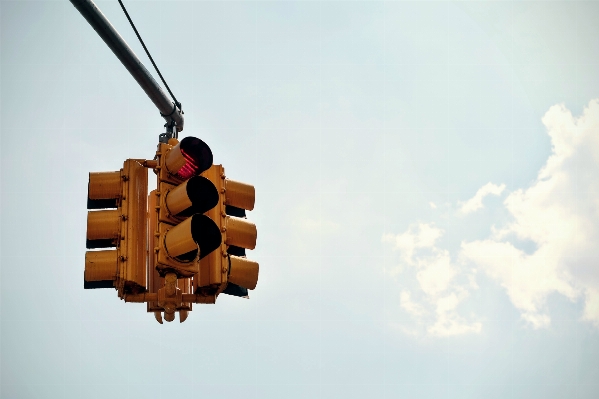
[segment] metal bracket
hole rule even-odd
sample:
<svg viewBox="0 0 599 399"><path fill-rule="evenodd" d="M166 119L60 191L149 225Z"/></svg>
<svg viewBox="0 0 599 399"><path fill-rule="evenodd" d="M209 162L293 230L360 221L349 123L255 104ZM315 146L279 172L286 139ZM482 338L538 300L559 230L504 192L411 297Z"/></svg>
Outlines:
<svg viewBox="0 0 599 399"><path fill-rule="evenodd" d="M168 143L169 138L173 138L177 139L178 137L178 132L176 128L176 122L172 119L167 123L163 126L166 128L166 132L164 133L159 134L159 142L162 143Z"/></svg>

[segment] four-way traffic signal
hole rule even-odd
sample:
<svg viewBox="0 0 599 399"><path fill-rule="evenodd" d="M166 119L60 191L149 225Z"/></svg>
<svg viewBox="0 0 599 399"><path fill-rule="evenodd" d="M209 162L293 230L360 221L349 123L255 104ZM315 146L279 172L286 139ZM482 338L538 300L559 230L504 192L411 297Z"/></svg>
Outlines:
<svg viewBox="0 0 599 399"><path fill-rule="evenodd" d="M256 226L245 219L245 211L254 209L255 191L253 186L227 179L222 165L213 165L213 155L208 145L198 138L187 137L180 141L172 138L166 143L159 143L154 161L126 160L121 171L90 173L88 196L88 214L87 247L94 250L86 252L84 288L116 288L120 297L128 302L147 302L148 312L153 312L161 324L163 314L166 321L173 321L175 312L180 313L180 320L184 322L193 303L214 303L220 293L247 297L247 290L256 288L258 276L258 263L245 258L245 249L255 249L257 235ZM147 168L153 169L157 176L157 189L147 194Z"/></svg>

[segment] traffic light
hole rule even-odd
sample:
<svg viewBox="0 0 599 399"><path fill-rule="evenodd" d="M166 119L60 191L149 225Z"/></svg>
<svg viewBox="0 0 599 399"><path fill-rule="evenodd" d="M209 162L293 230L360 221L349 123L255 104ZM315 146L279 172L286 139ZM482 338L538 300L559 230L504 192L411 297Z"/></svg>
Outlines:
<svg viewBox="0 0 599 399"><path fill-rule="evenodd" d="M187 137L180 141L171 137L167 143L159 142L154 160L127 160L120 171L91 173L88 186L88 212L84 282L84 288L116 288L120 298L127 302L147 303L147 311L154 313L157 322L173 321L177 312L181 322L185 321L194 303L213 304L220 293L246 297L248 290L254 289L258 279L258 263L245 258L245 250L255 248L257 235L256 226L245 218L245 211L254 209L255 191L253 186L227 179L222 165L213 165L213 155L208 145L198 138ZM157 188L148 194L147 168L152 168L157 176Z"/></svg>
<svg viewBox="0 0 599 399"><path fill-rule="evenodd" d="M158 294L165 285L171 283L165 277L161 277L156 267L156 260L157 256L149 256L148 261L148 292L151 294L156 294L155 300L147 300L147 312L154 313L156 320L161 324L163 324L162 312L165 312L164 303L159 300ZM158 215L157 200L159 197L156 189L148 195L148 240L150 249L158 248L158 241L159 235L155 233L158 231ZM191 278L177 279L176 286L182 295L191 294ZM181 322L185 321L188 315L188 311L192 311L192 302L179 303L181 304L175 304L175 308L179 313ZM178 290L173 295L177 297ZM167 321L173 321L170 317ZM173 315L169 313L169 317Z"/></svg>
<svg viewBox="0 0 599 399"><path fill-rule="evenodd" d="M228 283L223 293L225 294L242 297L249 298L248 289L254 289L257 283L258 273L258 263L255 267L249 264L245 267L250 267L247 273L251 277L249 282L241 281L243 277L239 272L245 269L242 265L238 265L239 258L246 258L245 247L230 245L227 250L230 260L233 260L233 277L229 274ZM226 205L226 214L235 217L246 218L246 213L244 208L237 207L230 205ZM234 280L237 284L233 282Z"/></svg>
<svg viewBox="0 0 599 399"><path fill-rule="evenodd" d="M194 280L196 292L213 293L217 295L221 293L247 297L247 290L255 288L258 278L259 264L245 258L245 249L255 249L257 234L256 226L245 219L245 210L252 210L255 202L255 190L253 186L235 181L226 178L222 165L214 165L202 174L217 188L219 196L217 206L209 210L205 213L219 225L222 238L220 249L209 254L200 261L200 272L198 278Z"/></svg>
<svg viewBox="0 0 599 399"><path fill-rule="evenodd" d="M186 137L180 142L173 138L167 143L160 143L158 154L158 189L157 193L158 229L156 233L158 241L155 251L157 255L156 268L162 277L171 271L179 278L191 277L199 272L199 260L218 248L221 243L221 235L218 225L204 213L218 204L219 195L216 188L208 179L199 175L212 166L212 154L209 147L201 140L193 137Z"/></svg>
<svg viewBox="0 0 599 399"><path fill-rule="evenodd" d="M120 171L108 172L90 173L89 177L87 206L88 210L86 246L89 249L101 249L86 252L85 260L84 289L105 288L116 288L121 299L127 294L136 294L146 291L147 251L147 213L146 208L148 177L146 167L137 160L128 159Z"/></svg>

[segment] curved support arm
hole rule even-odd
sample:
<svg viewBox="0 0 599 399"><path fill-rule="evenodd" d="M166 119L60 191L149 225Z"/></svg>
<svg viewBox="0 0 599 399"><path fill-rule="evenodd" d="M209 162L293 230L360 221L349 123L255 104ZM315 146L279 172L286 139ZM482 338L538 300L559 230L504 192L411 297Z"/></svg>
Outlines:
<svg viewBox="0 0 599 399"><path fill-rule="evenodd" d="M138 83L158 109L162 117L164 117L168 124L174 120L177 132L182 131L184 124L183 112L171 100L147 70L132 50L99 9L92 0L70 0L71 2L105 42Z"/></svg>

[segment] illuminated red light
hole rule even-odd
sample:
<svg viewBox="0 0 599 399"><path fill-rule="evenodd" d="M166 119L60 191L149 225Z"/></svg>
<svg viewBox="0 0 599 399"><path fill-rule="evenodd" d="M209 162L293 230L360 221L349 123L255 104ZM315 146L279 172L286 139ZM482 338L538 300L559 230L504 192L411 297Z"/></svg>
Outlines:
<svg viewBox="0 0 599 399"><path fill-rule="evenodd" d="M186 161L187 161L183 167L177 172L177 176L185 181L195 175L199 168L192 156L188 154L181 148L181 152Z"/></svg>
<svg viewBox="0 0 599 399"><path fill-rule="evenodd" d="M211 167L213 159L211 150L206 143L199 139L194 137L186 137L174 147L172 147L172 151L168 151L166 165L168 171L172 176L178 180L184 181L194 176L199 175Z"/></svg>

